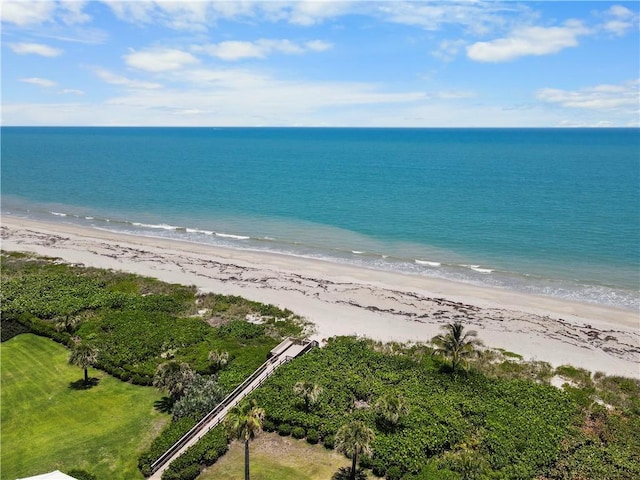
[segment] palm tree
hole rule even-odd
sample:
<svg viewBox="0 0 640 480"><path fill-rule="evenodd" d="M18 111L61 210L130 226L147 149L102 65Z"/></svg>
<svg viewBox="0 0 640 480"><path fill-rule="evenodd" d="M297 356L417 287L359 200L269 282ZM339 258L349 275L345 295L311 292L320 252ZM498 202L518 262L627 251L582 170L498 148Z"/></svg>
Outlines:
<svg viewBox="0 0 640 480"><path fill-rule="evenodd" d="M434 354L445 356L451 358L452 368L454 373L458 365L466 363L466 359L475 354L475 347L483 345L482 341L475 338L478 332L471 330L464 333L464 326L457 321L440 327L448 333L434 336L431 341L435 346Z"/></svg>
<svg viewBox="0 0 640 480"><path fill-rule="evenodd" d="M409 413L409 405L404 397L392 392L388 392L378 399L374 407L376 412L387 426L395 427L400 422L401 418Z"/></svg>
<svg viewBox="0 0 640 480"><path fill-rule="evenodd" d="M57 321L54 326L56 331L59 332L73 333L76 329L80 323L80 319L77 317L69 315L65 315L65 316Z"/></svg>
<svg viewBox="0 0 640 480"><path fill-rule="evenodd" d="M214 350L209 352L208 358L212 365L212 366L216 372L218 371L226 365L227 365L229 357L229 353L225 351Z"/></svg>
<svg viewBox="0 0 640 480"><path fill-rule="evenodd" d="M356 468L359 455L366 455L371 456L372 450L370 445L373 441L375 437L373 430L367 427L365 423L359 420L352 420L351 422L341 427L337 432L335 436L335 445L337 450L352 458L351 479L355 480L356 476Z"/></svg>
<svg viewBox="0 0 640 480"><path fill-rule="evenodd" d="M299 381L294 385L293 389L294 393L303 399L305 403L305 409L309 411L310 406L314 405L318 400L320 396L323 392L323 389L320 385L305 381Z"/></svg>
<svg viewBox="0 0 640 480"><path fill-rule="evenodd" d="M188 364L179 362L175 360L170 360L159 365L156 370L153 380L153 385L159 389L168 391L170 397L174 400L178 399L192 383L195 377L193 372Z"/></svg>
<svg viewBox="0 0 640 480"><path fill-rule="evenodd" d="M264 409L257 406L257 401L253 400L250 402L246 402L237 406L230 411L225 420L227 431L231 437L243 441L245 445L245 480L250 480L249 463L249 443L262 429L265 413Z"/></svg>
<svg viewBox="0 0 640 480"><path fill-rule="evenodd" d="M68 361L69 364L77 366L84 369L84 383L86 386L89 382L88 371L88 367L92 365L97 361L98 351L96 348L88 344L78 341L72 348Z"/></svg>

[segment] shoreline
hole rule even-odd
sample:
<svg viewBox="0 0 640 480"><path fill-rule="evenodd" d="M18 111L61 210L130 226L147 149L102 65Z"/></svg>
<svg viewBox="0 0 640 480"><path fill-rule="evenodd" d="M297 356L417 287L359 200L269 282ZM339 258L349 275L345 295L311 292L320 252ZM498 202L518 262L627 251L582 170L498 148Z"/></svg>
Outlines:
<svg viewBox="0 0 640 480"><path fill-rule="evenodd" d="M439 332L439 326L458 319L476 331L487 347L505 349L522 355L526 358L546 361L555 366L567 363L596 372L640 378L640 319L637 311L534 295L434 278L405 274L276 253L241 250L177 240L112 232L69 224L37 221L4 215L1 219L2 231L2 249L35 253L89 266L119 270L155 277L167 282L194 285L201 291L236 295L290 309L315 324L314 338L320 339L338 335L360 335L378 340L399 341L427 341Z"/></svg>

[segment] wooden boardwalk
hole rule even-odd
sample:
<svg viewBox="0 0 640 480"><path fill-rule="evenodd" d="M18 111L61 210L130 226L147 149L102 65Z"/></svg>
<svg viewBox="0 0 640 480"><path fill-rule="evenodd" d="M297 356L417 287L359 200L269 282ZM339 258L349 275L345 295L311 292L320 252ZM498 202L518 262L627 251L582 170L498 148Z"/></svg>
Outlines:
<svg viewBox="0 0 640 480"><path fill-rule="evenodd" d="M271 351L271 357L209 413L188 432L152 464L153 473L148 479L153 480L161 480L162 473L167 469L170 464L208 432L222 422L229 411L233 408L244 398L263 383L281 365L317 346L317 342L311 342L297 343L290 339L286 339Z"/></svg>

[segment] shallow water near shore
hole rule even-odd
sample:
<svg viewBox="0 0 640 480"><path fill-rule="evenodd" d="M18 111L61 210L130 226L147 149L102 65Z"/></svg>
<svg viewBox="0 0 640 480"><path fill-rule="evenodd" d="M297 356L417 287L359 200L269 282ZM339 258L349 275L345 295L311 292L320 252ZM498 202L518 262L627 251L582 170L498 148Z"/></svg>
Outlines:
<svg viewBox="0 0 640 480"><path fill-rule="evenodd" d="M2 214L243 249L264 250L426 276L443 278L619 307L638 308L640 255L639 134L636 129L568 130L271 129L61 128L2 128Z"/></svg>

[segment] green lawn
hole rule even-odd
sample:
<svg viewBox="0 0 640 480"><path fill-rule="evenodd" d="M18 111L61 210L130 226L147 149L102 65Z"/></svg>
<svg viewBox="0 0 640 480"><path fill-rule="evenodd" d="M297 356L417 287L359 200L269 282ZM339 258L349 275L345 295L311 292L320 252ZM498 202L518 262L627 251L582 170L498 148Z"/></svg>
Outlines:
<svg viewBox="0 0 640 480"><path fill-rule="evenodd" d="M250 464L252 480L328 480L340 467L350 465L350 461L344 456L334 451L327 450L322 445L310 445L304 440L296 440L289 437L282 437L274 433L262 433L250 444ZM213 465L205 470L197 480L236 480L244 477L244 444L239 442L233 442L228 452Z"/></svg>
<svg viewBox="0 0 640 480"><path fill-rule="evenodd" d="M98 480L143 478L137 468L138 453L146 447L169 418L154 411L153 404L161 395L153 388L136 386L122 382L98 370L90 369L88 375L98 379L98 384L87 390L73 389L70 385L82 378L83 370L67 365L68 350L51 340L30 334L22 334L0 345L1 361L1 478L8 480L38 474L57 469L62 471L79 468L97 475Z"/></svg>

